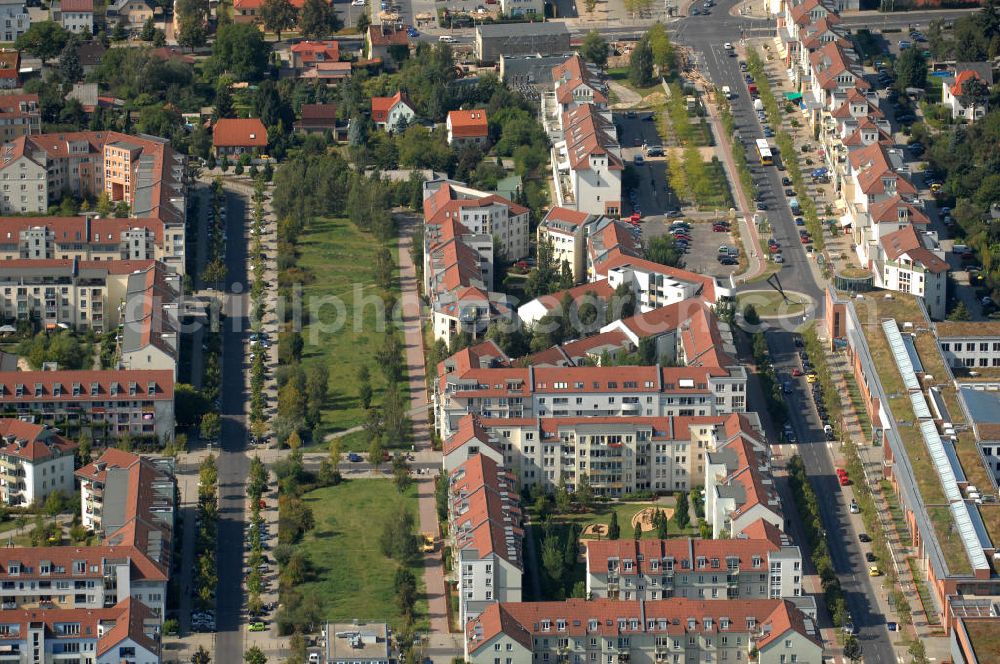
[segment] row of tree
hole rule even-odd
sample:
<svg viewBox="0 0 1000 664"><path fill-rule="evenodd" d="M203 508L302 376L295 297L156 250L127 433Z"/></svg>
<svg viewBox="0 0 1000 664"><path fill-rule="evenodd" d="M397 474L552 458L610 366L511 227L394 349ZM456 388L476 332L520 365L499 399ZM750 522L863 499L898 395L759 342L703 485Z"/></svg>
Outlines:
<svg viewBox="0 0 1000 664"><path fill-rule="evenodd" d="M202 462L199 469L198 500L198 529L196 537L195 549L198 553L192 587L196 589L196 603L203 610L214 609L216 590L218 583L217 554L218 488L218 470L214 455L209 455Z"/></svg>

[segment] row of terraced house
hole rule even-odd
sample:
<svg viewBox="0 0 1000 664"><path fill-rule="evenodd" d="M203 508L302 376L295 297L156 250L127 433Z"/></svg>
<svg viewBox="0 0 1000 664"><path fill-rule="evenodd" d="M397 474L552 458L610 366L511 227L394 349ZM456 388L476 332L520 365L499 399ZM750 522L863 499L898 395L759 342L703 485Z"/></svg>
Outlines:
<svg viewBox="0 0 1000 664"><path fill-rule="evenodd" d="M847 30L843 29L837 7L828 0L805 0L796 4L787 0L777 18L779 47L791 81L804 95L801 104L806 121L819 135L828 172L837 195L836 224L852 236L852 243L862 265L871 272L871 285L921 297L931 318L943 320L947 303L946 292L948 265L918 193L904 147L894 143L891 126L880 106L882 101L863 71L863 64L854 49Z"/></svg>

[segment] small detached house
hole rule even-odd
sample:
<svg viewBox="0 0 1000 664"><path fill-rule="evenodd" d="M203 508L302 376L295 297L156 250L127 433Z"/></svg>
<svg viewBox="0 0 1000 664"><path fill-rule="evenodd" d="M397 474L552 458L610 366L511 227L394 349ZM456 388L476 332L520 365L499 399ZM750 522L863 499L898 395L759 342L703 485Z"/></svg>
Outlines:
<svg viewBox="0 0 1000 664"><path fill-rule="evenodd" d="M474 109L472 110L465 110L449 111L447 118L448 145L455 147L463 147L469 145L486 145L488 138L488 123L485 109Z"/></svg>
<svg viewBox="0 0 1000 664"><path fill-rule="evenodd" d="M966 88L971 81L980 81L988 90L993 82L992 71L989 63L959 63L956 67L956 76L944 78L942 84L942 103L950 108L952 120L963 119L971 123L984 117L987 111L988 102L986 98L982 99L980 104L965 98Z"/></svg>
<svg viewBox="0 0 1000 664"><path fill-rule="evenodd" d="M266 126L258 119L234 119L222 118L215 124L213 131L213 146L216 156L220 157L224 155L239 155L256 151L261 152L266 149L268 142Z"/></svg>
<svg viewBox="0 0 1000 664"><path fill-rule="evenodd" d="M139 31L149 19L154 17L157 8L151 0L114 0L106 9L107 25L114 25L120 20L124 21L126 30L133 32Z"/></svg>
<svg viewBox="0 0 1000 664"><path fill-rule="evenodd" d="M302 104L300 111L301 118L293 124L295 131L313 134L322 134L329 130L336 140L346 140L347 127L346 123L342 126L338 123L336 106L332 104Z"/></svg>
<svg viewBox="0 0 1000 664"><path fill-rule="evenodd" d="M370 25L366 37L366 43L369 59L379 59L386 67L394 69L399 66L399 62L405 57L404 53L408 53L409 41L406 31L398 30L380 25Z"/></svg>
<svg viewBox="0 0 1000 664"><path fill-rule="evenodd" d="M372 122L379 128L394 133L405 129L416 117L416 113L406 93L401 91L390 97L373 97L371 101L372 115L371 113Z"/></svg>
<svg viewBox="0 0 1000 664"><path fill-rule="evenodd" d="M94 0L61 0L57 9L53 9L53 13L58 15L58 20L64 29L75 34L92 33L94 24Z"/></svg>

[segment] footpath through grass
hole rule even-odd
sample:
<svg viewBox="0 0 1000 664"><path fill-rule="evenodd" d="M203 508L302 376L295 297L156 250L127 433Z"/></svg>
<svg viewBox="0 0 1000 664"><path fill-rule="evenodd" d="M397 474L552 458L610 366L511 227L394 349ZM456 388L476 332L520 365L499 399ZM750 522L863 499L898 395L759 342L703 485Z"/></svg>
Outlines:
<svg viewBox="0 0 1000 664"><path fill-rule="evenodd" d="M364 364L368 365L377 404L385 384L375 359L375 353L382 344L386 333L380 312L382 308L374 275L377 240L369 234L361 232L347 219L317 218L301 237L298 246L300 252L299 265L311 275L303 288L303 334L304 346L302 360L304 368L317 361L328 365L330 377L329 396L321 418L321 434L345 430L363 423L365 414L358 397L358 370ZM349 436L343 439L344 450L367 450L365 436Z"/></svg>
<svg viewBox="0 0 1000 664"><path fill-rule="evenodd" d="M417 494L415 483L404 494L400 494L389 479L354 479L335 486L317 489L304 495L303 499L313 512L316 525L297 546L306 556L313 571L314 581L302 584L300 589L304 596L316 598L321 604L321 613L327 620L349 622L355 618L380 621L387 620L397 631L404 625L397 606L393 582L398 563L384 556L378 542L383 524L402 506L417 514ZM422 563L410 567L417 580L418 598L415 609L415 627L417 631L428 629L426 593Z"/></svg>

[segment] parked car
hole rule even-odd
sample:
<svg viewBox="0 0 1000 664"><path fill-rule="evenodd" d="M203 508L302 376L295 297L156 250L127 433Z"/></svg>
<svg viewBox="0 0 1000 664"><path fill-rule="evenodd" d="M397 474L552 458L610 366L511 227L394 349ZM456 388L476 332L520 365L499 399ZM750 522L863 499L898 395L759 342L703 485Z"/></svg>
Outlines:
<svg viewBox="0 0 1000 664"><path fill-rule="evenodd" d="M873 552L869 551L868 550L865 554L865 556L866 562L873 563L873 562L877 562L877 557Z"/></svg>
<svg viewBox="0 0 1000 664"><path fill-rule="evenodd" d="M353 452L348 454L348 460L353 463L357 463L363 461L363 458L358 454Z"/></svg>
<svg viewBox="0 0 1000 664"><path fill-rule="evenodd" d="M854 514L860 513L860 508L856 501L852 499L851 503L850 504L850 512Z"/></svg>
<svg viewBox="0 0 1000 664"><path fill-rule="evenodd" d="M257 621L259 622L254 622L250 624L248 628L250 632L262 632L266 630L266 626L263 622Z"/></svg>
<svg viewBox="0 0 1000 664"><path fill-rule="evenodd" d="M792 183L791 179L787 177L783 177L781 181L782 186L787 187L792 185Z"/></svg>
<svg viewBox="0 0 1000 664"><path fill-rule="evenodd" d="M778 253L773 258L773 262L777 264L782 264L784 263L784 259L782 254Z"/></svg>

